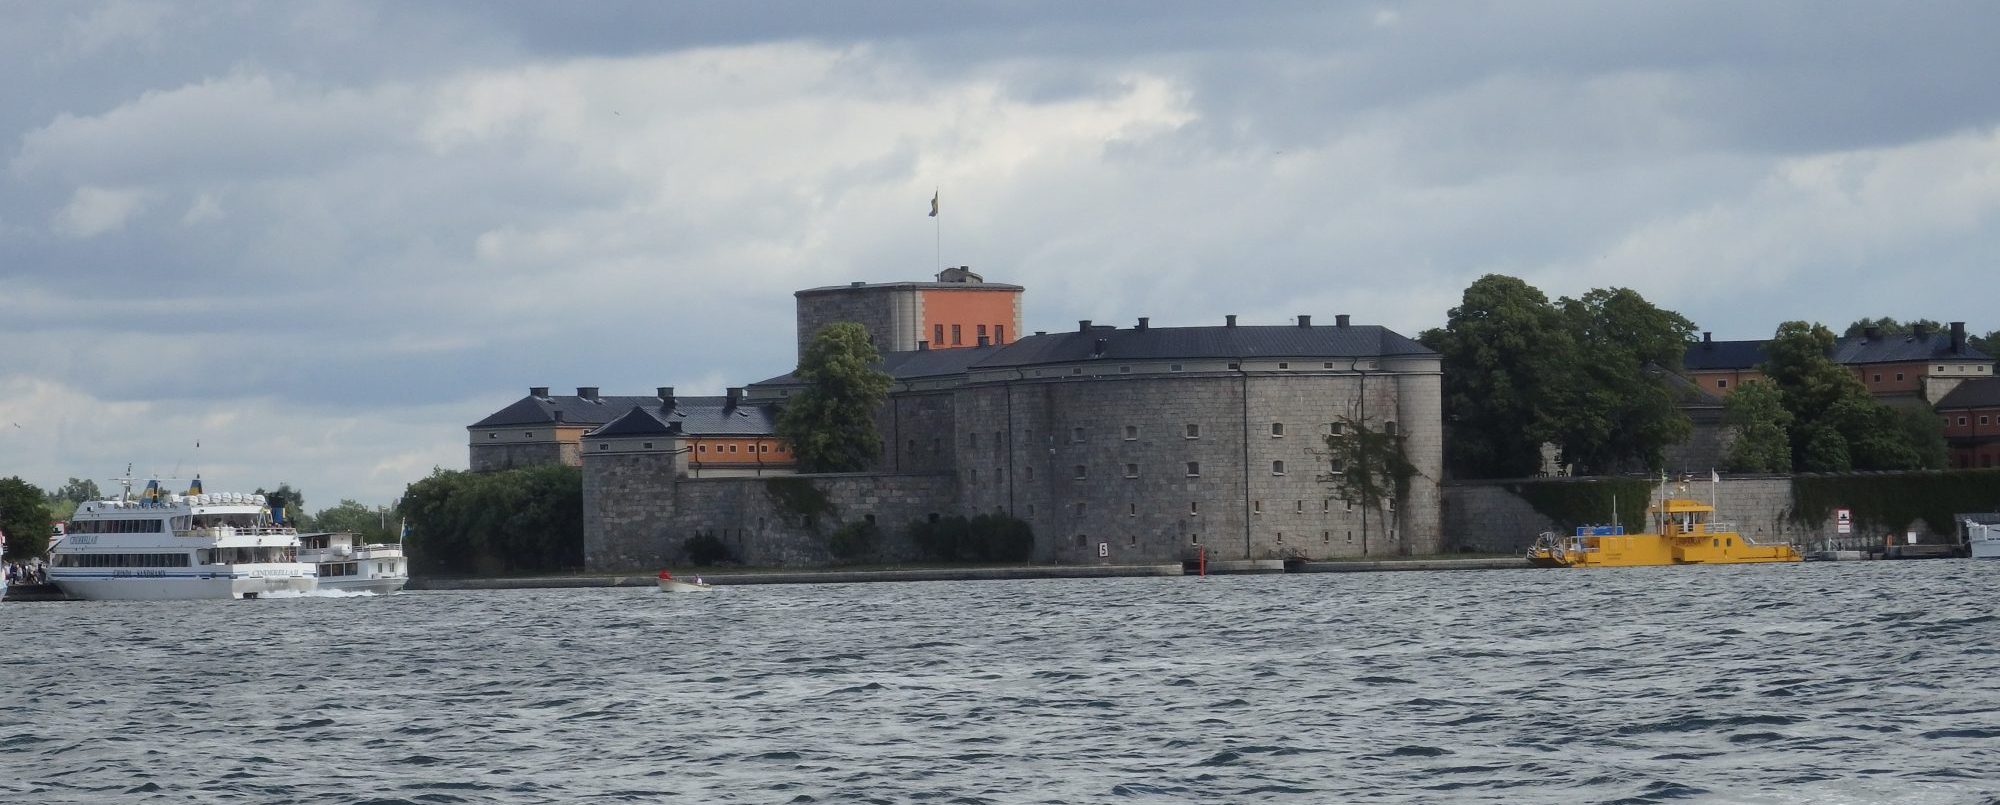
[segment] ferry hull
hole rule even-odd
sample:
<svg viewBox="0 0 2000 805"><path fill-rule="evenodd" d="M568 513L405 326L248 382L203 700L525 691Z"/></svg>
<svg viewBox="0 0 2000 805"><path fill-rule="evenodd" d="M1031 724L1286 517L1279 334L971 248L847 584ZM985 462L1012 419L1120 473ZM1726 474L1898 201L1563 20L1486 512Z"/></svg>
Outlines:
<svg viewBox="0 0 2000 805"><path fill-rule="evenodd" d="M378 595L390 595L399 592L408 582L408 577L398 577L394 578L358 579L321 579L318 584L318 589L354 593L370 593Z"/></svg>
<svg viewBox="0 0 2000 805"><path fill-rule="evenodd" d="M70 597L85 600L216 600L266 596L276 593L304 594L316 589L316 579L310 576L188 577L65 577L52 574L50 581Z"/></svg>

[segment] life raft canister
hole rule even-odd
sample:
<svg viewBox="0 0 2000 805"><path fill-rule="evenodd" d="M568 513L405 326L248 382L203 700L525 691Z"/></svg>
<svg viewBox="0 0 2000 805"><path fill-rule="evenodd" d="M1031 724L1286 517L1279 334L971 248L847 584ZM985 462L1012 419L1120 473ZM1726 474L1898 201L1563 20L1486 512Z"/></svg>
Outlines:
<svg viewBox="0 0 2000 805"><path fill-rule="evenodd" d="M671 580L672 576L668 570L662 568L657 577L662 580Z"/></svg>

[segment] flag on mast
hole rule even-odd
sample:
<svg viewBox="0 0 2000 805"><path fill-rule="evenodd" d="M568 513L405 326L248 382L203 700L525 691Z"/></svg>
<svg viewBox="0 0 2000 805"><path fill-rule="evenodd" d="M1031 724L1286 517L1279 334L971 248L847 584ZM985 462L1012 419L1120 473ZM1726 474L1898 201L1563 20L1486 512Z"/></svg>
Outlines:
<svg viewBox="0 0 2000 805"><path fill-rule="evenodd" d="M939 195L937 190L934 190L934 195L931 201L931 208L928 217L937 217L939 214Z"/></svg>

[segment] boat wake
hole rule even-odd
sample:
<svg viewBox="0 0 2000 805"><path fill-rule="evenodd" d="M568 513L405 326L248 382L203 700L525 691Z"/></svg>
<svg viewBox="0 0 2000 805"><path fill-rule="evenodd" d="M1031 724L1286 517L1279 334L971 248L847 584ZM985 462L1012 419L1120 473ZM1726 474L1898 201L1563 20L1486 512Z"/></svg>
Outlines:
<svg viewBox="0 0 2000 805"><path fill-rule="evenodd" d="M272 599L331 598L378 597L377 593L370 591L355 591L324 589L316 589L308 591L273 591L262 594L260 597Z"/></svg>

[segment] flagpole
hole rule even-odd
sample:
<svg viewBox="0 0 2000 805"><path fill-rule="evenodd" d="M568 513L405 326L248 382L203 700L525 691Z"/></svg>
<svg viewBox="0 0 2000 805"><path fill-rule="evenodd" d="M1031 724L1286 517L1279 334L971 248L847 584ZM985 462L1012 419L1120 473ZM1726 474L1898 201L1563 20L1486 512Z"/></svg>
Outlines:
<svg viewBox="0 0 2000 805"><path fill-rule="evenodd" d="M941 257L941 215L939 206L940 188L934 187L934 195L931 216L934 220L934 265L942 272L943 268Z"/></svg>

